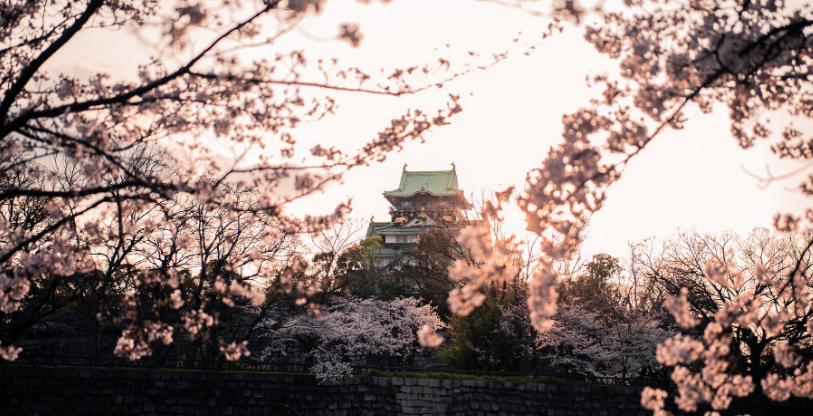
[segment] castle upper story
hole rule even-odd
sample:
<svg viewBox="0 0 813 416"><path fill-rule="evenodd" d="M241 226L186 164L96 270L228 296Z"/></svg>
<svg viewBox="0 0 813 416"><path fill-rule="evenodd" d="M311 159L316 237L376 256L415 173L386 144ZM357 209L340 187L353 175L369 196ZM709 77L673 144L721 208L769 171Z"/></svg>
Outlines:
<svg viewBox="0 0 813 416"><path fill-rule="evenodd" d="M390 222L371 222L366 236L378 235L382 237L385 246L415 244L420 233L434 228L456 228L465 221L465 211L472 207L458 184L458 178L453 163L452 169L444 171L409 171L404 167L398 188L382 193L390 204Z"/></svg>

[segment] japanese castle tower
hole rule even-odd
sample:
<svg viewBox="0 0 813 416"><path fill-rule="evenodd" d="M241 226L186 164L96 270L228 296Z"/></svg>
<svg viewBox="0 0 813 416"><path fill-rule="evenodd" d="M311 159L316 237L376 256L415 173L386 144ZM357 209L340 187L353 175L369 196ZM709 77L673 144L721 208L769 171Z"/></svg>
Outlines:
<svg viewBox="0 0 813 416"><path fill-rule="evenodd" d="M452 163L452 169L447 171L409 171L404 167L398 188L390 191L384 191L383 195L391 205L389 209L390 221L384 222L370 222L366 237L381 236L385 248L377 253L377 266L381 267L396 259L402 249L414 246L420 234L431 229L457 229L465 222L464 211L471 208L471 204L466 200L463 191L459 189L455 166Z"/></svg>

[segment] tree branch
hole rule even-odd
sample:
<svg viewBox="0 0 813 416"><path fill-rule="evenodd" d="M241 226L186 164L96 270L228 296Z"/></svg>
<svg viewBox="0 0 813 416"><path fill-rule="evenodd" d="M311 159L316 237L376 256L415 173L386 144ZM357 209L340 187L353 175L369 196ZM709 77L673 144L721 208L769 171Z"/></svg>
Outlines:
<svg viewBox="0 0 813 416"><path fill-rule="evenodd" d="M103 0L91 0L88 4L86 9L75 22L62 33L58 39L47 48L22 71L19 77L11 87L0 104L0 122L4 122L13 103L17 97L23 90L28 82L37 72L48 59L49 59L73 37L89 20L103 4ZM3 133L0 137L5 137Z"/></svg>
<svg viewBox="0 0 813 416"><path fill-rule="evenodd" d="M123 103L131 98L143 95L164 85L188 73L192 67L225 38L252 22L262 15L275 8L277 3L273 2L247 19L231 28L216 39L207 47L183 66L173 72L142 86L116 96L63 105L46 110L26 112L9 123L5 124L0 131L0 139L20 128L33 119L49 117L57 117L65 113L85 111L97 107ZM10 96L6 96L4 101L9 100ZM0 117L4 117L4 113L0 112Z"/></svg>

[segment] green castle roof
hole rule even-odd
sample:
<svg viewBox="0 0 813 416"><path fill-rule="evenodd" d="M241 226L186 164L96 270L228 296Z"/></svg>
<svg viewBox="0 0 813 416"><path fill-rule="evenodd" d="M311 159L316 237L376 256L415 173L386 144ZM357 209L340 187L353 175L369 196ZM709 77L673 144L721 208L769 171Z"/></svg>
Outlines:
<svg viewBox="0 0 813 416"><path fill-rule="evenodd" d="M393 224L389 222L371 222L368 227L366 237L368 238L375 235L398 233L409 234L421 233L433 229L443 229L442 227L436 226L419 226L407 227L397 224Z"/></svg>
<svg viewBox="0 0 813 416"><path fill-rule="evenodd" d="M411 172L404 170L402 174L400 184L398 189L384 192L384 197L407 197L412 196L418 193L427 193L437 196L450 196L463 194L458 187L458 180L455 170L443 171L421 171Z"/></svg>
<svg viewBox="0 0 813 416"><path fill-rule="evenodd" d="M427 226L418 226L406 227L402 225L388 222L370 222L365 237L368 238L376 235L389 234L418 234L432 230L457 229L471 223L470 221L465 221L461 224L457 224L444 227L444 226L433 225Z"/></svg>
<svg viewBox="0 0 813 416"><path fill-rule="evenodd" d="M387 227L391 225L390 222L373 222L371 221L368 227L366 235L366 238L368 238L378 234L378 230L382 228Z"/></svg>

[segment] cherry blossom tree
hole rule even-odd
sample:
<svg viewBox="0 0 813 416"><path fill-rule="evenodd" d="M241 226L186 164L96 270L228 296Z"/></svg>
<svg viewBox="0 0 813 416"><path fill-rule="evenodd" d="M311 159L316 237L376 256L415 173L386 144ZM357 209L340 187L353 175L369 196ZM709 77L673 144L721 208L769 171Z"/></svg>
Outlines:
<svg viewBox="0 0 813 416"><path fill-rule="evenodd" d="M419 337L424 345L438 346L443 339L433 333L445 326L430 305L424 305L416 298L401 298L389 301L374 299L338 298L324 307L319 314L300 314L285 318L268 317L264 326L274 329L263 334L271 344L263 354L266 358L284 351L286 343L290 341L314 346L307 354L314 360L311 369L320 379L331 379L353 372L350 360L354 357L382 354L398 357L408 356L418 348Z"/></svg>
<svg viewBox="0 0 813 416"><path fill-rule="evenodd" d="M657 361L672 368L672 379L678 388L675 404L683 411L724 411L738 397L760 392L773 400L782 401L792 396L812 399L813 393L810 389L813 327L811 320L812 283L809 267L813 234L809 231L788 236L778 235L763 229L757 229L745 239L729 234L716 237L694 233L683 233L659 246L645 244L638 247L636 255L645 275L666 293L666 305L684 331L658 346ZM644 396L644 404L656 412L663 412L663 407L652 397L667 397L661 390L648 390Z"/></svg>
<svg viewBox="0 0 813 416"><path fill-rule="evenodd" d="M213 203L202 204L196 199L180 195L178 199L160 204L160 212L155 219L156 227L138 244L138 252L130 257L130 261L142 264L129 286L135 292L137 301L134 305L124 305L128 320L124 335L138 333L141 340L149 335L142 316L148 309L154 320L172 313L175 317L174 327L183 328L192 342L188 356L195 357L204 353L225 352L219 334L230 331L232 340L238 332L247 338L262 316L253 318L254 323L237 324L235 315L239 311L229 312L235 304L256 306L263 313L279 299L287 278L282 272L287 260L296 250L297 236L285 231L277 218L257 208L259 194L253 191L236 189L227 183L214 190L218 200L231 200L229 208ZM118 349L119 353L138 358L136 353L127 349L127 344ZM222 321L230 322L222 329L216 324ZM123 336L121 343L135 336ZM148 353L147 348L139 350Z"/></svg>
<svg viewBox="0 0 813 416"><path fill-rule="evenodd" d="M649 286L642 290L636 283L636 276L627 275L630 268L622 267L621 261L606 254L598 254L573 276L562 278L558 312L554 317L555 323L550 331L539 333L538 340L553 365L565 372L588 376L608 376L625 378L652 377L663 373L663 366L656 361L656 345L675 333L666 321L666 312L659 303L659 299L650 297Z"/></svg>
<svg viewBox="0 0 813 416"><path fill-rule="evenodd" d="M317 232L349 212L349 203L339 204L331 215L294 218L283 213L289 202L308 196L349 169L385 159L386 154L448 122L461 108L455 95L432 111L410 110L386 123L377 136L358 149L341 148L337 143L322 143L305 150L297 145L295 130L300 124L330 115L337 103L327 92L399 96L439 87L463 73L486 68L507 57L502 52L485 61L474 55L471 61L457 67L444 58L375 75L333 60L310 59L304 50L278 49L277 42L307 16L322 12L324 0L215 1L206 3L191 1L39 0L4 2L0 7L0 156L2 173L0 241L0 322L6 322L42 276L72 276L102 270L101 282L110 282L115 271L128 264L137 246L149 243L149 236L163 235L168 240L154 242L156 247L183 245L184 234L173 240L173 227L165 224L166 204L195 200L210 218L240 221L240 215L268 216L284 234ZM133 68L134 77L100 72L87 75L73 73L57 60L88 31L102 37L109 30L137 38L154 55ZM170 341L173 328L156 316L125 331L118 353L134 358L148 353L150 341ZM179 271L172 267L147 277L134 275L128 286L105 283L104 299L116 293L125 311L143 308L139 283L146 277L147 284L174 286ZM214 282L219 295L250 295L252 288L234 280L223 289L217 282L219 263L198 258L201 281ZM185 329L195 335L217 320L197 307L182 310ZM256 197L248 214L234 198L223 198L222 187L249 188ZM138 152L161 153L164 167L129 163ZM357 25L345 24L338 39L356 46L363 37ZM1 339L0 356L12 360L19 351L8 339ZM144 256L141 265L170 264L158 257ZM259 50L267 59L254 59L244 51ZM116 315L100 310L102 319ZM168 304L180 305L177 294Z"/></svg>
<svg viewBox="0 0 813 416"><path fill-rule="evenodd" d="M545 358L550 360L551 364L568 374L574 374L587 376L633 378L651 376L661 372L662 365L656 360L656 346L674 333L660 328L658 320L646 315L630 313L623 317L618 317L608 322L595 311L591 311L579 304L565 304L560 306L554 318L555 323L550 330L539 334L538 341L540 347L549 351Z"/></svg>

